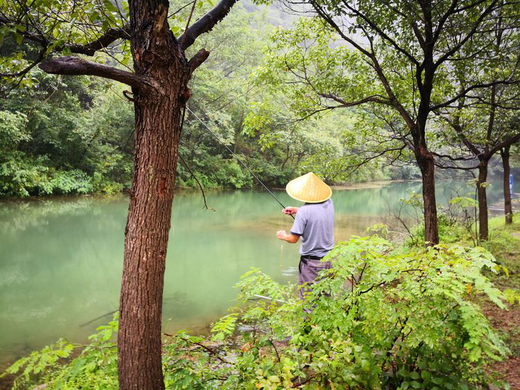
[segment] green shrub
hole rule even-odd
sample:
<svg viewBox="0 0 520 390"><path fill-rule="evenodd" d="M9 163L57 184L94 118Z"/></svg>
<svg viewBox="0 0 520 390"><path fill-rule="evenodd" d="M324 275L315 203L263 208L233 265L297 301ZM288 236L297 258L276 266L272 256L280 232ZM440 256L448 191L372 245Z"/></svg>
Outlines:
<svg viewBox="0 0 520 390"><path fill-rule="evenodd" d="M25 197L32 195L67 194L73 193L80 194L91 193L93 190L91 179L86 173L80 170L56 170L48 166L48 160L44 155L36 158L27 156L22 152L11 152L4 155L4 162L0 162L0 195Z"/></svg>
<svg viewBox="0 0 520 390"><path fill-rule="evenodd" d="M8 368L0 377L10 374L18 374L13 386L13 390L32 389L36 383L46 383L46 389L75 390L79 389L92 390L112 390L118 388L117 365L117 351L115 341L118 324L117 315L108 325L98 327L96 333L89 337L90 342L87 346L73 344L61 339L56 344L45 347L40 351L33 352L30 356L20 359ZM71 358L74 354L78 357Z"/></svg>
<svg viewBox="0 0 520 390"><path fill-rule="evenodd" d="M92 183L93 191L97 193L103 193L111 195L118 193L122 191L124 187L122 183L119 183L111 180L102 174L103 173L95 172L92 179Z"/></svg>
<svg viewBox="0 0 520 390"><path fill-rule="evenodd" d="M227 188L234 188L238 189L245 188L251 188L253 184L253 179L251 175L246 171L242 169L240 165L234 160L222 160L220 164L217 165L218 169L215 174L215 178L220 187Z"/></svg>
<svg viewBox="0 0 520 390"><path fill-rule="evenodd" d="M305 303L296 299L292 287L279 285L257 269L249 272L240 283L240 306L233 312L240 317L236 323L248 324L254 330L237 338L223 336L231 334L229 316L217 324L219 337L225 339L223 344L197 338L196 345L204 344L207 348L193 348L193 340L185 334L178 335L169 354L178 357L174 364L165 364L169 381L204 380L208 388L235 389L285 389L299 384L306 389L335 388L340 389L485 389L493 381L485 371L486 364L502 358L509 352L474 301L473 296L484 295L499 307L504 308L502 293L481 273L485 269L495 269L494 258L482 248L440 247L394 252L391 243L374 235L369 238L355 238L338 246L328 257L334 261L329 277L320 280ZM253 301L259 296L269 296L272 300ZM239 351L236 346L244 344Z"/></svg>
<svg viewBox="0 0 520 390"><path fill-rule="evenodd" d="M49 168L45 165L47 161L46 157L29 158L22 152L15 151L3 154L3 159L0 163L0 195L25 197L31 195L38 195L51 194L53 187L49 179Z"/></svg>
<svg viewBox="0 0 520 390"><path fill-rule="evenodd" d="M84 172L80 170L71 170L69 171L55 171L50 179L50 183L52 187L54 193L61 194L77 193L78 194L85 194L89 193L93 191L93 187L91 182L91 178Z"/></svg>

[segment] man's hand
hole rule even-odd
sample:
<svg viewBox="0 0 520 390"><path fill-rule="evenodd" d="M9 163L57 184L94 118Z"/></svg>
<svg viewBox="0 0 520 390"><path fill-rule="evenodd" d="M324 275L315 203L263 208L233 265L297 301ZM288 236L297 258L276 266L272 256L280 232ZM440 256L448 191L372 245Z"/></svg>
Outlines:
<svg viewBox="0 0 520 390"><path fill-rule="evenodd" d="M277 238L281 240L285 240L285 239L287 235L286 231L284 230L280 230L278 231L277 232Z"/></svg>
<svg viewBox="0 0 520 390"><path fill-rule="evenodd" d="M287 207L282 210L282 213L289 215L293 215L297 213L299 209L298 207Z"/></svg>
<svg viewBox="0 0 520 390"><path fill-rule="evenodd" d="M284 241L291 243L295 243L299 240L299 236L297 235L285 233L287 232L284 230L280 230L278 231L277 232L277 238Z"/></svg>

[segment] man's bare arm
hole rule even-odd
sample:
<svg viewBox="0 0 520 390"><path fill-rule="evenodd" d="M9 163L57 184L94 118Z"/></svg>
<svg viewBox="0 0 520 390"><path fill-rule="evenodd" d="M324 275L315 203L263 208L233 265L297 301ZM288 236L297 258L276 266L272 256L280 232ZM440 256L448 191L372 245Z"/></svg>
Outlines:
<svg viewBox="0 0 520 390"><path fill-rule="evenodd" d="M289 243L295 243L299 241L300 236L289 233L289 234L284 230L281 230L277 231L277 238L281 240L285 241Z"/></svg>

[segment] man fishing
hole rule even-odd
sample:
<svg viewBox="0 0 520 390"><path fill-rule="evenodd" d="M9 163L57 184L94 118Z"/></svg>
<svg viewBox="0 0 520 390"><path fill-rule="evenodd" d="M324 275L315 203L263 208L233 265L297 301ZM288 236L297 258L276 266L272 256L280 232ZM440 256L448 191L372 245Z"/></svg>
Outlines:
<svg viewBox="0 0 520 390"><path fill-rule="evenodd" d="M333 228L334 220L334 212L333 203L331 199L332 189L317 176L311 172L289 182L286 187L287 194L294 199L305 203L300 207L286 207L281 211L285 214L296 216L289 234L284 230L277 231L277 238L290 243L297 243L302 238L300 250L299 277L300 290L299 295L303 299L305 294L310 290L309 286L313 284L320 271L331 268L330 262L321 262L321 260L334 246Z"/></svg>

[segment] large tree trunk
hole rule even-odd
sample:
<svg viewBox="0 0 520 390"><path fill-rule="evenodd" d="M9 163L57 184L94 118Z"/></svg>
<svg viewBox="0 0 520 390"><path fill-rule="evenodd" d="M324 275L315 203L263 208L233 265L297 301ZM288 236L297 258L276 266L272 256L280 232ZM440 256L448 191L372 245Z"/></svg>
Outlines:
<svg viewBox="0 0 520 390"><path fill-rule="evenodd" d="M124 265L120 301L120 318L118 340L118 362L120 390L164 390L161 356L161 319L165 263L170 227L180 133L181 111L189 95L187 86L190 76L189 67L182 51L168 29L166 21L167 5L158 0L148 0L147 7L139 6L139 1L129 2L134 35L132 41L135 73L147 78L149 87L133 90L135 102L136 140L134 170L127 223L125 233Z"/></svg>
<svg viewBox="0 0 520 390"><path fill-rule="evenodd" d="M487 184L488 160L486 159L481 159L479 166L479 172L477 184L478 209L479 211L479 236L480 240L484 241L488 239L488 217L487 196L487 192L486 188Z"/></svg>
<svg viewBox="0 0 520 390"><path fill-rule="evenodd" d="M509 160L510 156L510 146L505 146L500 152L502 159L504 176L503 179L504 199L505 224L512 224L513 220L513 216L511 200L510 175L510 164Z"/></svg>
<svg viewBox="0 0 520 390"><path fill-rule="evenodd" d="M120 326L118 338L119 351L118 356L120 389L155 390L164 388L161 357L161 319L165 262L170 226L180 132L180 106L166 97L151 96L138 99L135 104L136 118L136 158L125 237L124 266L120 302Z"/></svg>
<svg viewBox="0 0 520 390"><path fill-rule="evenodd" d="M124 264L120 301L120 319L118 337L118 362L119 384L121 390L164 390L161 355L161 323L164 274L175 182L175 177L181 129L181 112L190 96L187 85L193 71L208 58L209 52L202 48L188 62L185 56L185 50L194 43L198 36L209 31L228 14L236 0L223 0L185 30L178 41L168 27L168 0L129 0L130 24L121 29L111 29L95 41L84 46L70 46L74 52L91 55L120 38L130 38L134 67L134 73L71 56L65 56L44 61L38 66L47 73L69 75L93 75L122 82L132 87L136 123L134 169L128 217L125 233Z"/></svg>
<svg viewBox="0 0 520 390"><path fill-rule="evenodd" d="M424 209L425 241L430 245L434 245L439 243L437 214L435 188L435 180L434 159L430 152L424 152L417 160L421 169Z"/></svg>

